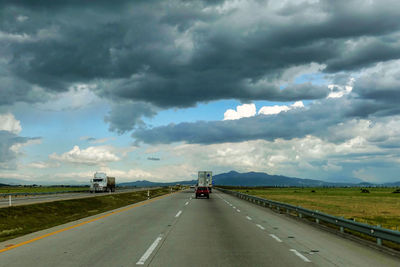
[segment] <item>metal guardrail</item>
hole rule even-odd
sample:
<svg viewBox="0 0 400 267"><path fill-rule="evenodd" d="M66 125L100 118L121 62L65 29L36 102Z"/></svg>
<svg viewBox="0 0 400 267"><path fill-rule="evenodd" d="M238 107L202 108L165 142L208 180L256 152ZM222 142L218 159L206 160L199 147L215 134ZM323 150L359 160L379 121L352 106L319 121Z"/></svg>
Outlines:
<svg viewBox="0 0 400 267"><path fill-rule="evenodd" d="M357 222L347 219L341 217L337 217L317 211L310 210L305 208L267 199L261 198L246 194L221 188L216 188L225 193L233 195L237 197L262 206L266 207L286 210L287 213L293 212L297 213L298 217L302 218L303 216L307 216L315 219L315 222L318 223L321 221L329 223L339 227L341 232L343 233L344 229L348 229L376 238L377 245L382 246L382 240L386 240L400 244L400 231L396 231L388 229Z"/></svg>
<svg viewBox="0 0 400 267"><path fill-rule="evenodd" d="M0 197L15 196L22 196L45 195L54 194L71 193L76 193L89 192L89 190L78 190L76 191L66 191L48 192L30 192L10 193L0 193Z"/></svg>

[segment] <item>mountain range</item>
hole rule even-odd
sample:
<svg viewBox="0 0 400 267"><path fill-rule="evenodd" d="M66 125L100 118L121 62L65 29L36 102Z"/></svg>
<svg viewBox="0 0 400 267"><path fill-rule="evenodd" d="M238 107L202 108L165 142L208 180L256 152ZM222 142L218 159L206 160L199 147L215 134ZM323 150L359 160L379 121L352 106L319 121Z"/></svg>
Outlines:
<svg viewBox="0 0 400 267"><path fill-rule="evenodd" d="M249 186L277 186L288 187L290 186L303 187L339 186L385 186L389 187L396 186L400 186L400 181L392 183L376 184L364 182L361 180L354 178L340 179L341 182L335 182L310 179L306 179L290 177L278 175L270 175L266 173L258 172L239 173L235 171L231 171L227 173L218 174L213 176L213 184L216 185ZM198 180L172 182L170 183L156 183L143 180L141 181L122 183L118 184L121 186L135 186L139 187L148 186L166 186L178 184L187 185L196 184ZM345 182L346 180L352 182Z"/></svg>
<svg viewBox="0 0 400 267"><path fill-rule="evenodd" d="M356 178L339 178L335 180L332 179L328 181L290 177L279 175L271 175L261 172L253 172L241 173L234 171L230 171L230 172L219 174L213 176L213 185L220 185L245 186L272 186L287 187L291 186L302 187L310 187L333 186L362 186L366 187L371 186L382 186L391 187L400 186L400 181L380 184L376 184L364 182ZM137 180L139 181L119 183L116 185L123 186L150 187L153 186L169 186L178 184L185 185L193 185L197 183L197 180L190 180L164 183L160 182L153 182L145 180ZM8 179L0 178L0 184L16 185L20 184L23 185L35 183L27 181L14 179ZM57 184L72 185L83 185L75 181L68 181L64 183L59 181ZM47 185L53 184L50 182L39 183L41 182L34 182L38 184Z"/></svg>

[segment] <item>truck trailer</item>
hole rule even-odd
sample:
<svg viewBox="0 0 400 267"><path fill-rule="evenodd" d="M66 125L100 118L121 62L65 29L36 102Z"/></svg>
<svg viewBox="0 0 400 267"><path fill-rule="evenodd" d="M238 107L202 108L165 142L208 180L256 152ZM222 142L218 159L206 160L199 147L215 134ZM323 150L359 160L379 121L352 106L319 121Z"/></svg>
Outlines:
<svg viewBox="0 0 400 267"><path fill-rule="evenodd" d="M210 194L212 191L212 171L198 171L198 184L196 184L200 187L208 187Z"/></svg>
<svg viewBox="0 0 400 267"><path fill-rule="evenodd" d="M94 178L90 180L90 193L101 192L115 192L115 177L108 177L105 173L99 172L94 173Z"/></svg>

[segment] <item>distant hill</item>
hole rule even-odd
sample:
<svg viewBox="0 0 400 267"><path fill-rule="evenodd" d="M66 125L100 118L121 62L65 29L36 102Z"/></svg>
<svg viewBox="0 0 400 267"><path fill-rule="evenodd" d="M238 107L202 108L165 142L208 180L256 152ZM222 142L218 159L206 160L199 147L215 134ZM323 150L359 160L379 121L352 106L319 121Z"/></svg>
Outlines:
<svg viewBox="0 0 400 267"><path fill-rule="evenodd" d="M390 187L400 187L400 181L396 181L398 182L384 183L383 186Z"/></svg>
<svg viewBox="0 0 400 267"><path fill-rule="evenodd" d="M1 184L14 185L23 185L28 184L30 183L24 180L12 178L0 178L0 182ZM32 182L31 183L32 185Z"/></svg>
<svg viewBox="0 0 400 267"><path fill-rule="evenodd" d="M239 173L235 171L231 171L227 173L220 174L213 176L213 180L215 185L222 185L245 186L304 186L339 186L344 184L338 183L327 182L319 180L307 179L295 178L278 175L270 175L266 173L258 172Z"/></svg>
<svg viewBox="0 0 400 267"><path fill-rule="evenodd" d="M11 185L0 183L0 187L10 186Z"/></svg>

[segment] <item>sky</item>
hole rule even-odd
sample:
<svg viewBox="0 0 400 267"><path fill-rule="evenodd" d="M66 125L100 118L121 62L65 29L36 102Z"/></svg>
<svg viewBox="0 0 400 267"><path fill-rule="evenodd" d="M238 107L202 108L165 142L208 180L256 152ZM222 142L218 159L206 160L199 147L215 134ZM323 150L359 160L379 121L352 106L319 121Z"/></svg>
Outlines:
<svg viewBox="0 0 400 267"><path fill-rule="evenodd" d="M361 181L377 183L400 181L400 2L395 0L348 0L344 1L312 0L172 0L60 1L0 0L0 182L6 179L18 179L39 183L87 183L95 171L103 171L121 182L141 180L162 181L195 180L198 170L212 170L214 174L235 170L241 172L257 171L294 177L336 181Z"/></svg>

